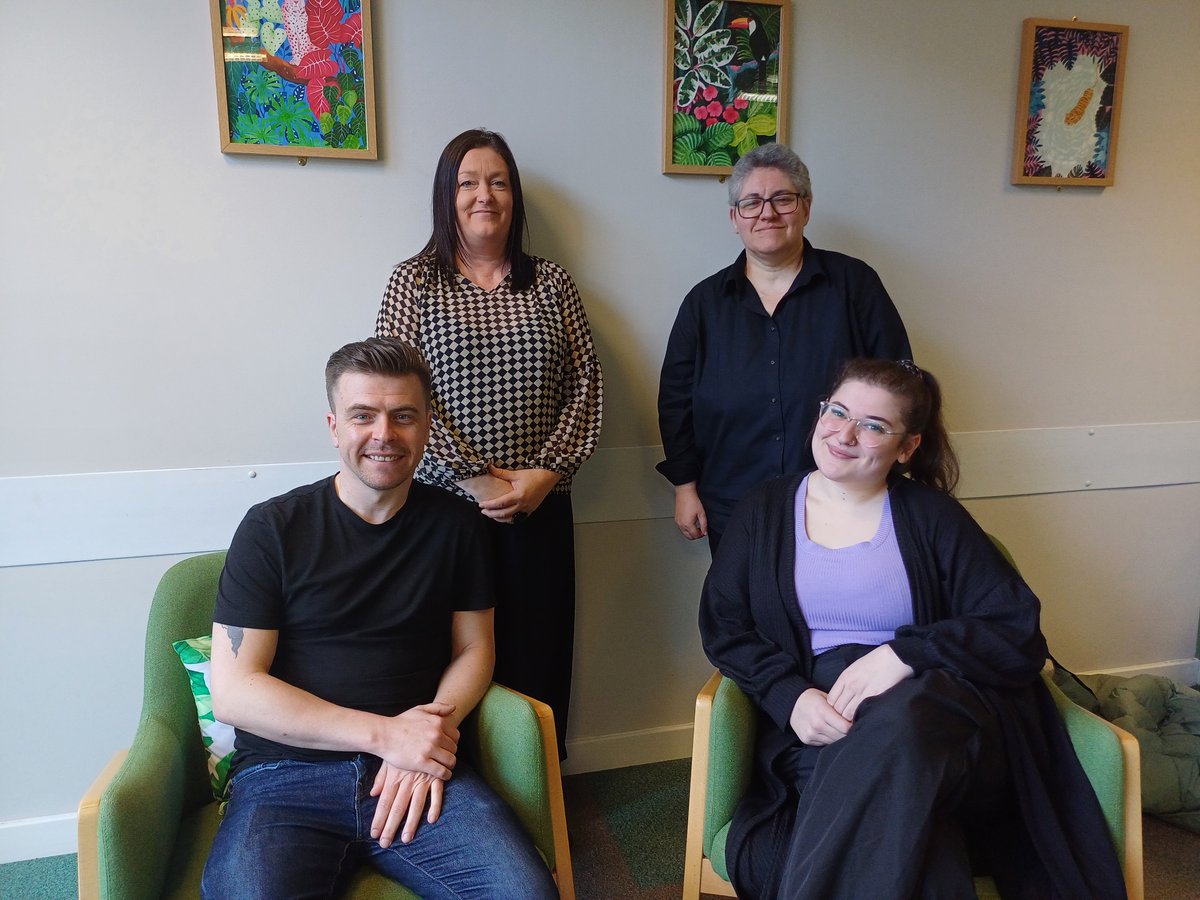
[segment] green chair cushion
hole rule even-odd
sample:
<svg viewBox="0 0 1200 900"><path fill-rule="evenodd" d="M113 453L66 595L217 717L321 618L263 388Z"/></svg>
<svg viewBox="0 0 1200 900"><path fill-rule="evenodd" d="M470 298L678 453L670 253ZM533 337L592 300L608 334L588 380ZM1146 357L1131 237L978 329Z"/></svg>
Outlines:
<svg viewBox="0 0 1200 900"><path fill-rule="evenodd" d="M1125 768L1119 740L1106 724L1075 704L1055 685L1050 677L1043 676L1043 680L1054 700L1065 725L1075 751L1101 806L1118 858L1124 858L1125 836L1124 813L1124 786Z"/></svg>
<svg viewBox="0 0 1200 900"><path fill-rule="evenodd" d="M710 861L715 872L726 881L730 881L727 864L726 853L726 843L731 825L731 820L715 833L712 841L711 852L706 854Z"/></svg>
<svg viewBox="0 0 1200 900"><path fill-rule="evenodd" d="M195 900L199 895L199 888L209 849L216 835L220 820L219 803L213 801L185 817L181 824L174 854L170 862L162 894L163 900ZM352 877L345 895L354 900L419 900L418 895L395 883L368 866L362 866Z"/></svg>
<svg viewBox="0 0 1200 900"><path fill-rule="evenodd" d="M553 827L550 811L550 791L545 754L537 714L524 698L494 683L463 726L464 754L484 779L513 810L537 846L549 868L556 869Z"/></svg>
<svg viewBox="0 0 1200 900"><path fill-rule="evenodd" d="M220 821L219 802L210 802L184 817L181 822L166 875L162 893L163 900L194 900L198 897L202 873L208 857L208 851L216 835Z"/></svg>
<svg viewBox="0 0 1200 900"><path fill-rule="evenodd" d="M709 751L709 763L703 846L705 855L711 859L716 851L716 835L728 826L738 802L747 789L752 775L753 755L757 729L756 714L750 701L730 678L722 678L713 699ZM719 840L720 853L724 853L724 837Z"/></svg>
<svg viewBox="0 0 1200 900"><path fill-rule="evenodd" d="M987 876L982 876L974 878L974 884L977 900L1002 900L1001 896L992 878Z"/></svg>

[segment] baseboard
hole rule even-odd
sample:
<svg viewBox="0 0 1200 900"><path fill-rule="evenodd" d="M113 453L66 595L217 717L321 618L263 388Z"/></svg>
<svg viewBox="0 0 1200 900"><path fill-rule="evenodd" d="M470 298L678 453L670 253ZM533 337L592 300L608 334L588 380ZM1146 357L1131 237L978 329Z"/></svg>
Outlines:
<svg viewBox="0 0 1200 900"><path fill-rule="evenodd" d="M5 821L0 822L0 864L36 858L76 853L78 846L76 813Z"/></svg>
<svg viewBox="0 0 1200 900"><path fill-rule="evenodd" d="M690 757L692 741L692 723L680 724L567 741L568 758L563 764L563 775L570 775Z"/></svg>
<svg viewBox="0 0 1200 900"><path fill-rule="evenodd" d="M1200 684L1200 658L1184 658L1140 665L1112 668L1105 668L1076 673L1089 675L1098 674L1108 674L1126 677L1142 674L1148 674L1167 677L1189 686Z"/></svg>

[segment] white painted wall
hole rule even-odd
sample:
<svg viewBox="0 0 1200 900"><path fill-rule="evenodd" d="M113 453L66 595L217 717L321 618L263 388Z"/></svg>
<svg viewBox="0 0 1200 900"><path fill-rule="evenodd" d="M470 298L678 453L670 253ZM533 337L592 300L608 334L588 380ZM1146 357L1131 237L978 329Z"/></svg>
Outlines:
<svg viewBox="0 0 1200 900"><path fill-rule="evenodd" d="M460 130L482 124L505 132L523 168L534 252L560 260L581 284L607 374L607 417L600 456L580 479L594 509L622 494L616 521L601 514L578 527L580 593L572 757L577 768L636 761L685 748L691 701L707 670L695 633L695 602L707 554L678 540L666 518L666 485L624 477L622 465L657 443L653 401L662 346L682 293L737 252L716 179L660 175L661 4L644 0L469 0L425 5L376 0L375 14L381 157L377 163L220 156L206 5L143 4L134 19L115 3L39 5L36 15L10 15L9 65L24 87L7 92L0 161L0 477L39 476L332 461L322 426L321 364L335 346L370 332L387 272L427 237L429 188L438 150ZM1196 110L1200 8L1192 1L793 0L792 142L814 171L813 243L860 255L877 267L907 322L919 360L944 378L953 430L980 432L1200 421L1200 368L1193 345L1200 330L1200 124ZM175 555L0 568L0 860L72 849L70 812L103 761L131 738L140 699L140 653L152 585ZM1084 670L1193 658L1200 593L1200 488L1195 483L970 500L971 511L1008 542L1046 606L1045 631L1062 662ZM1032 15L1130 24L1131 39L1116 185L1106 190L1018 188L1007 185L1021 19ZM1108 473L1110 459L1085 447L1059 474ZM85 514L90 495L54 491L64 523ZM984 438L977 468L1004 468L1007 442ZM1193 426L1169 430L1175 453L1200 457ZM1149 439L1138 459L1155 486L1162 448ZM19 529L31 509L12 504L0 513ZM150 481L131 481L132 509L139 497Z"/></svg>

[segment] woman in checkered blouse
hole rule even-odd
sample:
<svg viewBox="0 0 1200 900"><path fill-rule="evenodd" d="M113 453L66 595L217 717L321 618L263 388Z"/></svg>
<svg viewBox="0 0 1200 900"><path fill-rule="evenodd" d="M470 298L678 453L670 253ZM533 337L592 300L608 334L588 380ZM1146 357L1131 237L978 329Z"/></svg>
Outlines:
<svg viewBox="0 0 1200 900"><path fill-rule="evenodd" d="M497 572L495 680L549 703L555 712L560 751L563 755L570 693L574 621L574 550L570 487L573 475L595 449L601 426L602 376L581 298L570 276L558 264L524 253L525 214L518 170L508 145L498 133L472 129L454 138L443 151L434 176L432 236L420 253L393 269L377 320L376 335L400 337L421 349L433 372L433 423L430 441L415 477L473 500L487 519Z"/></svg>

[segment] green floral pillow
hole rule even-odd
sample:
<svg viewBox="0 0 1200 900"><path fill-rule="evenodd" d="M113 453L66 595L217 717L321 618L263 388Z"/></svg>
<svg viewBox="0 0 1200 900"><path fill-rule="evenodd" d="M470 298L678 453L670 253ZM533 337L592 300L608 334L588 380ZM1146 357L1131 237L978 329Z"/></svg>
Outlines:
<svg viewBox="0 0 1200 900"><path fill-rule="evenodd" d="M193 639L177 641L172 645L188 673L191 689L196 706L203 742L208 754L208 768L214 796L219 800L226 800L229 771L234 752L235 728L215 719L209 682L212 639L210 634Z"/></svg>

